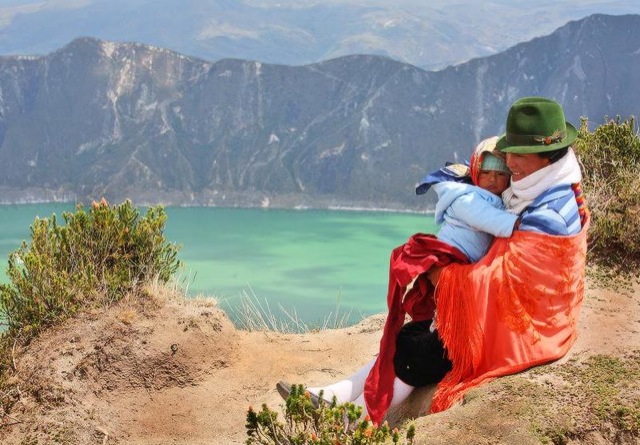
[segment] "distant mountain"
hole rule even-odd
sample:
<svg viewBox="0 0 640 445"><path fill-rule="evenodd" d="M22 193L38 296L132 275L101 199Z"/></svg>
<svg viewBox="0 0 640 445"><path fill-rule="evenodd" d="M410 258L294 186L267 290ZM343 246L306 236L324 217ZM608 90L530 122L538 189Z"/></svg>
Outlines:
<svg viewBox="0 0 640 445"><path fill-rule="evenodd" d="M80 36L87 36L103 40L137 42L170 49L177 52L211 61L231 58L290 65L303 65L354 54L381 55L428 70L439 69L503 51L514 45L552 32L572 20L579 20L596 13L615 15L640 14L640 3L627 0L552 1L504 0L481 2L474 0L393 0L197 0L58 0L54 1L6 0L0 6L0 55L48 54Z"/></svg>
<svg viewBox="0 0 640 445"><path fill-rule="evenodd" d="M539 95L555 98L563 104L569 120L578 125L582 115L599 124L607 116L638 115L640 104L640 16L593 16L564 26L548 36L517 45L497 55L477 59L432 73L386 58L374 56L350 56L299 67L227 59L212 63L155 47L82 38L44 57L0 57L0 195L4 201L75 198L83 200L105 197L116 202L130 196L136 204L160 202L179 205L278 206L352 206L420 209L429 203L414 196L414 184L424 173L450 160L465 160L477 140L501 132L508 107L518 96Z"/></svg>

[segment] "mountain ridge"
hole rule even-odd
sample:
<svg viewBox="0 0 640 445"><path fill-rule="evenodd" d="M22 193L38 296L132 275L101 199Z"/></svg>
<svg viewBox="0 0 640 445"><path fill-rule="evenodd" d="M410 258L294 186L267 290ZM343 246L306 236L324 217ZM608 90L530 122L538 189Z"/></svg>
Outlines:
<svg viewBox="0 0 640 445"><path fill-rule="evenodd" d="M544 95L563 103L568 120L579 126L581 115L596 121L610 115L636 115L640 92L632 80L640 68L640 16L595 16L569 23L548 36L517 45L501 53L431 72L381 56L355 55L297 67L234 59L211 62L148 45L109 42L83 37L41 58L0 57L0 191L9 199L28 189L33 200L72 195L79 200L106 198L115 201L131 198L138 204L303 207L348 207L420 210L432 204L434 197L416 198L412 186L428 171L450 161L464 161L480 138L503 132L503 121L511 102L524 95Z"/></svg>

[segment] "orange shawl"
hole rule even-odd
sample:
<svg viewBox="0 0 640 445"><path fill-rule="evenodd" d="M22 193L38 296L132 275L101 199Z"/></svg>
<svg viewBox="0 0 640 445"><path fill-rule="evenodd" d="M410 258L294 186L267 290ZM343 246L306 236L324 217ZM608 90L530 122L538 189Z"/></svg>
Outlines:
<svg viewBox="0 0 640 445"><path fill-rule="evenodd" d="M462 397L467 390L499 376L510 374L557 359L565 355L575 340L579 316L584 290L588 222L587 218L580 233L573 236L556 236L516 230L511 238L497 238L486 256L476 263L469 265L452 264L443 269L435 293L438 315L436 323L439 334L453 363L453 368L438 385L430 409L432 413L445 410Z"/></svg>

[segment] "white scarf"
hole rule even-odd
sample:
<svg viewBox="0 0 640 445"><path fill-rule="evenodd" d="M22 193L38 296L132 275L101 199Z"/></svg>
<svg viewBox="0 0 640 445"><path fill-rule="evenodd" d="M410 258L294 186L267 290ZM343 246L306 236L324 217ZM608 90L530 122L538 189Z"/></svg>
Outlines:
<svg viewBox="0 0 640 445"><path fill-rule="evenodd" d="M568 153L558 161L532 173L518 181L511 181L511 185L502 193L502 197L507 209L510 213L519 214L535 200L540 194L554 186L563 185L569 185L580 182L582 178L580 167L572 148L569 148Z"/></svg>

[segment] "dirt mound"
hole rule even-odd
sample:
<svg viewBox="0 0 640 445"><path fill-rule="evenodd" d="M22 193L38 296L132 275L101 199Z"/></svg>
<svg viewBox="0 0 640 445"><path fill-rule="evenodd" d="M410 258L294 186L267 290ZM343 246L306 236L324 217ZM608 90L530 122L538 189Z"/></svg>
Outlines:
<svg viewBox="0 0 640 445"><path fill-rule="evenodd" d="M282 378L294 383L325 384L353 372L376 354L385 315L373 316L352 327L301 334L238 331L211 299L188 300L165 296L160 288L142 300L122 302L108 309L85 314L49 331L35 341L24 351L16 351L13 390L3 395L4 414L0 424L0 442L5 445L21 445L41 443L90 444L186 444L242 444L246 438L244 426L247 407L266 403L274 409L282 404L273 384ZM550 401L551 395L539 389L533 392L533 382L538 381L551 388L567 384L554 370L573 365L598 353L624 358L631 352L640 350L640 291L637 287L629 292L595 289L587 289L581 323L581 336L569 355L557 363L511 377L502 378L471 392L463 403L437 415L421 416L428 405L431 387L416 391L409 401L388 417L394 422L417 416L418 443L539 443L540 432L531 431L531 403L538 403L564 412L573 405L570 400ZM573 438L574 443L605 443L617 434L619 444L638 444L638 436L620 434L614 427L609 435L597 430ZM581 416L580 405L566 415ZM543 431L550 438L553 432Z"/></svg>

